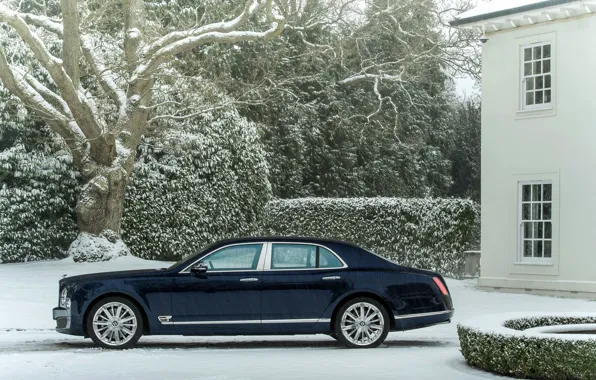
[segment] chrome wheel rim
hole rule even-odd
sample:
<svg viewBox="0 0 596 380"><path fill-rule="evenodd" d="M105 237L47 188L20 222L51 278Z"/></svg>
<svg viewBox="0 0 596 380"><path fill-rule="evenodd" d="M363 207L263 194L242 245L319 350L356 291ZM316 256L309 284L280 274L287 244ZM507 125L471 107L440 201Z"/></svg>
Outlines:
<svg viewBox="0 0 596 380"><path fill-rule="evenodd" d="M93 316L93 330L98 339L103 343L110 346L120 346L125 344L133 338L137 330L137 317L131 308L124 304L119 302L110 302L100 307Z"/></svg>
<svg viewBox="0 0 596 380"><path fill-rule="evenodd" d="M375 305L365 302L360 302L349 307L342 316L341 323L341 328L343 336L351 343L360 346L366 346L375 343L381 336L384 330L384 318L382 312Z"/></svg>

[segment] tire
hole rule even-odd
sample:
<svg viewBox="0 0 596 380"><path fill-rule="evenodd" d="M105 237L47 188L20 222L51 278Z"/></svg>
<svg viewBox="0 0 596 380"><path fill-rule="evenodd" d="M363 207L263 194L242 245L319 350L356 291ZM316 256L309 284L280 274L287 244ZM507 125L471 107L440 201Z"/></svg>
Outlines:
<svg viewBox="0 0 596 380"><path fill-rule="evenodd" d="M385 307L375 300L367 297L360 297L349 301L340 307L333 322L334 324L334 331L338 341L350 348L375 348L384 342L390 330L390 317Z"/></svg>
<svg viewBox="0 0 596 380"><path fill-rule="evenodd" d="M121 297L109 297L99 301L92 307L87 316L86 323L87 333L94 343L102 348L115 349L125 349L133 347L141 337L143 332L143 319L142 314L138 307L128 299Z"/></svg>

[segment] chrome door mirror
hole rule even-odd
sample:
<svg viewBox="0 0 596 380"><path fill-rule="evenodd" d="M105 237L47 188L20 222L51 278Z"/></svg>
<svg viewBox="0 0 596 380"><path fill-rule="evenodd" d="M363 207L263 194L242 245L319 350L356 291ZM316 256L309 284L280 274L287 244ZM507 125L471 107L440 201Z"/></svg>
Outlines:
<svg viewBox="0 0 596 380"><path fill-rule="evenodd" d="M207 264L200 262L191 267L190 270L191 273L197 275L204 274L207 272L208 268Z"/></svg>

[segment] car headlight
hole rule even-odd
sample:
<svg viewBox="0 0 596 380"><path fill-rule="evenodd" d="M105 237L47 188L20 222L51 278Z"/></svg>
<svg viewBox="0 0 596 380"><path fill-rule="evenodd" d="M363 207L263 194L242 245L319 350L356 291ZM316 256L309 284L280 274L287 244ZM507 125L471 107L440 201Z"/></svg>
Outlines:
<svg viewBox="0 0 596 380"><path fill-rule="evenodd" d="M60 297L60 307L66 307L67 295L67 290L66 288L62 290Z"/></svg>
<svg viewBox="0 0 596 380"><path fill-rule="evenodd" d="M71 307L71 302L70 298L66 298L65 306L63 306L67 309L70 309Z"/></svg>

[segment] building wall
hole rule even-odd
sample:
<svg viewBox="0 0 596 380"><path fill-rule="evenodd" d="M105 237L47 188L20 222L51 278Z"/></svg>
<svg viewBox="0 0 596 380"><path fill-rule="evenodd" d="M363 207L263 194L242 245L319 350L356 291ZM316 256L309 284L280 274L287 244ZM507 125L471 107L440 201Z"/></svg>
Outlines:
<svg viewBox="0 0 596 380"><path fill-rule="evenodd" d="M482 118L482 275L478 285L488 287L581 292L596 292L596 47L596 16L586 16L579 18L562 20L488 34L489 41L483 45ZM518 182L526 180L550 180L553 184L553 256L551 265L519 265ZM545 36L553 38L553 69L554 103L551 111L521 112L521 44L542 40Z"/></svg>

